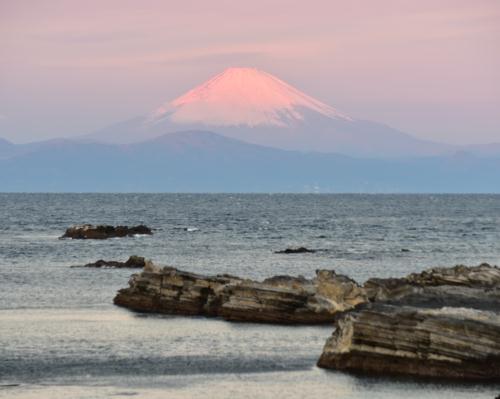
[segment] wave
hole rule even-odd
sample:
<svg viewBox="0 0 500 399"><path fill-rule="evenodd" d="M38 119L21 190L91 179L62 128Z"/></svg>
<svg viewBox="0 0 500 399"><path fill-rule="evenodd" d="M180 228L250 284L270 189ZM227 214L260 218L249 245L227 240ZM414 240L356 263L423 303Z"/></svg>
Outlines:
<svg viewBox="0 0 500 399"><path fill-rule="evenodd" d="M12 383L29 381L33 382L49 378L76 377L80 376L86 378L108 376L125 376L130 375L141 376L215 374L269 372L306 370L314 367L316 360L316 356L308 357L291 358L282 356L258 357L233 357L199 356L189 356L147 357L138 357L122 358L116 357L104 359L90 358L51 357L45 358L0 359L0 375L3 380Z"/></svg>

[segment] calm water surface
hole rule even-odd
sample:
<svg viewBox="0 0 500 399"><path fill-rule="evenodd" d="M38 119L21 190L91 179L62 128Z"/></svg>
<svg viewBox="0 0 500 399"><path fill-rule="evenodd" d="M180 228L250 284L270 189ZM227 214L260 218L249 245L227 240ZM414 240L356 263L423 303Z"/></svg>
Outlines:
<svg viewBox="0 0 500 399"><path fill-rule="evenodd" d="M158 263L202 273L228 273L260 279L276 274L313 276L317 268L329 268L348 275L361 282L372 276L401 276L433 266L458 264L500 263L500 196L487 195L277 195L100 194L0 194L0 397L17 398L187 398L191 397L242 398L312 397L323 398L492 398L500 392L500 386L370 378L318 369L314 366L332 327L290 327L228 323L219 320L134 314L111 304L117 289L126 286L131 270L69 268L99 259L124 260L131 254L146 256ZM157 229L152 237L138 237L100 241L58 240L68 225L82 223L145 224ZM278 255L272 252L292 245L300 245L323 250L314 254Z"/></svg>

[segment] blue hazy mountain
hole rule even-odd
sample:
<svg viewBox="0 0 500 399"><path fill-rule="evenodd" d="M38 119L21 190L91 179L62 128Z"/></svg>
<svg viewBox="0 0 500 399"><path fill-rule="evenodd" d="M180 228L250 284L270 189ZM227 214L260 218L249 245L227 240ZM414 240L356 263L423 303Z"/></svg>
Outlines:
<svg viewBox="0 0 500 399"><path fill-rule="evenodd" d="M388 160L349 157L345 155L290 151L252 144L205 131L186 131L167 134L153 139L131 144L112 144L64 140L54 140L28 145L17 145L0 140L0 191L10 192L244 192L500 192L500 156L481 157L465 152L459 152L452 155Z"/></svg>

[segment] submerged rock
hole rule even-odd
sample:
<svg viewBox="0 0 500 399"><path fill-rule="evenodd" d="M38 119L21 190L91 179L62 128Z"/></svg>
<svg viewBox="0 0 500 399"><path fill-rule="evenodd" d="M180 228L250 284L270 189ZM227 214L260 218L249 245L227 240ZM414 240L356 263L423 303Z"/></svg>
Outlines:
<svg viewBox="0 0 500 399"><path fill-rule="evenodd" d="M412 307L377 304L370 304L365 308L342 315L336 322L336 328L332 336L328 339L318 362L319 367L379 374L392 374L477 380L500 380L500 318L499 314L472 309L456 308L424 309Z"/></svg>
<svg viewBox="0 0 500 399"><path fill-rule="evenodd" d="M146 265L146 261L144 257L137 256L133 255L134 256L130 256L128 260L124 262L116 261L111 261L99 260L95 262L84 265L83 267L96 268L142 268Z"/></svg>
<svg viewBox="0 0 500 399"><path fill-rule="evenodd" d="M314 253L317 251L315 250L306 248L306 247L301 246L299 247L293 247L285 249L286 250L275 251L276 254L291 254L310 253Z"/></svg>
<svg viewBox="0 0 500 399"><path fill-rule="evenodd" d="M61 238L84 239L105 239L117 237L122 237L138 235L149 235L153 234L151 229L145 225L131 226L133 227L125 226L97 225L83 224L85 225L79 225L68 228Z"/></svg>
<svg viewBox="0 0 500 399"><path fill-rule="evenodd" d="M120 290L114 299L114 304L139 311L184 315L218 316L227 320L236 321L289 324L314 324L332 322L337 313L351 309L367 300L363 290L356 282L344 276L336 275L334 271L320 270L316 272L316 277L310 280L303 277L278 276L259 282L227 275L207 276L182 271L169 267L150 266L141 273L133 275L129 282L129 288Z"/></svg>

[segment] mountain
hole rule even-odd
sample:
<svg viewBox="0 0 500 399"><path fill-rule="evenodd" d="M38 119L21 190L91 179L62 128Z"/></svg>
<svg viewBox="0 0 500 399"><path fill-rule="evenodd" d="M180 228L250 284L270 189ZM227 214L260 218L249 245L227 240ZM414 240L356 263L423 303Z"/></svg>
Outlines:
<svg viewBox="0 0 500 399"><path fill-rule="evenodd" d="M63 147L67 145L74 145L76 144L73 140L60 138L52 139L41 141L22 144L15 144L8 141L4 139L0 138L0 159L7 159L16 156L33 153L45 149L52 149L59 148Z"/></svg>
<svg viewBox="0 0 500 399"><path fill-rule="evenodd" d="M360 159L342 155L288 151L248 143L206 131L186 131L168 134L138 143L116 144L62 140L49 142L0 160L0 191L5 192L493 192L500 193L500 157L479 158L464 152L452 156L428 157L402 160Z"/></svg>
<svg viewBox="0 0 500 399"><path fill-rule="evenodd" d="M495 156L500 156L500 143L491 143L489 144L485 144L467 145L462 147L460 151L466 152L480 156L488 157Z"/></svg>
<svg viewBox="0 0 500 399"><path fill-rule="evenodd" d="M312 151L370 157L397 157L439 155L455 151L457 147L418 139L383 124L353 118L324 103L311 97L268 73L252 68L229 68L179 97L161 106L147 115L131 119L108 127L86 136L84 139L110 143L128 143L139 142L168 133L191 130L208 130L251 143L291 150Z"/></svg>
<svg viewBox="0 0 500 399"><path fill-rule="evenodd" d="M350 117L342 114L335 109L310 97L275 77L265 72L250 68L229 68L206 82L158 109L152 114L150 122L154 124L166 119L178 124L204 124L210 126L223 126L272 127L291 128L303 122L306 118L305 111L311 111L328 118L350 121Z"/></svg>
<svg viewBox="0 0 500 399"><path fill-rule="evenodd" d="M15 145L12 143L4 139L0 138L0 159L4 158L10 155L14 151Z"/></svg>

